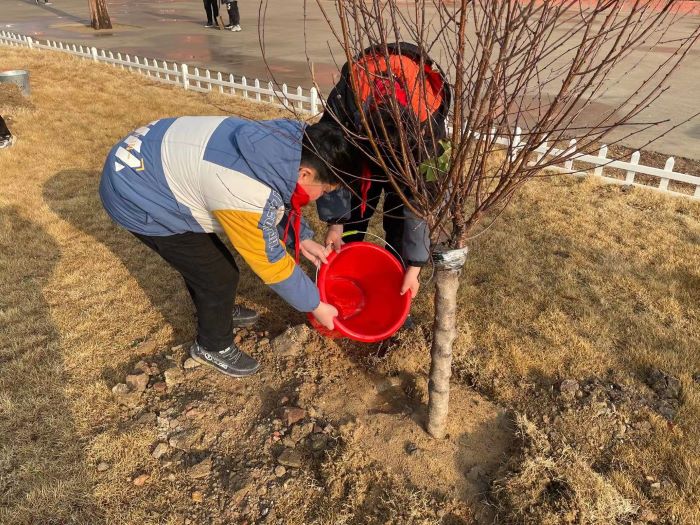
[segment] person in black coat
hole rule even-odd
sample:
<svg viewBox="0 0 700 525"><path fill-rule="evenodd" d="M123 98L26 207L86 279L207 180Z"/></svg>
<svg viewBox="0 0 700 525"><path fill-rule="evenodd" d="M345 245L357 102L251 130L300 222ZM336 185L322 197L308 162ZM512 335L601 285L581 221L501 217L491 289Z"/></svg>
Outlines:
<svg viewBox="0 0 700 525"><path fill-rule="evenodd" d="M361 137L366 135L361 116L363 112L378 137L383 136L381 120L394 144L390 147L397 151L398 136L391 132L396 128L395 117L386 98L395 96L401 109L402 119L408 128L417 123L421 131L413 134L411 148L413 158L419 163L440 155L442 151L439 142L446 137L445 123L453 94L441 68L415 45L404 42L387 45L389 58L376 46L365 49L355 60L354 73L362 107L358 108L350 77L350 67L345 63L339 81L330 93L321 122L332 122ZM418 277L421 267L428 263L430 243L427 223L413 213L404 204L381 167L370 159L369 146L360 139L356 148L357 160L363 172L351 189L343 188L321 198L317 203L319 217L329 224L326 241L338 251L343 243L363 240L371 218L383 192L385 198L383 208L383 226L387 242L403 260L407 268L401 293L409 291L415 296L419 288ZM343 229L356 230L360 232L342 238ZM391 170L392 158L388 153L382 157Z"/></svg>

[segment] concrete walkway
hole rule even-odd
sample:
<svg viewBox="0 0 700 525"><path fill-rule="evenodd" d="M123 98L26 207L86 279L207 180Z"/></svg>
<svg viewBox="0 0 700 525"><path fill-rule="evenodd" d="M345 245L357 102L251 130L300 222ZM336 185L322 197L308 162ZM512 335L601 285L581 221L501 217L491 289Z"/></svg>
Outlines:
<svg viewBox="0 0 700 525"><path fill-rule="evenodd" d="M264 39L268 64L263 61L258 28L259 3L239 0L243 31L235 33L204 28L206 18L201 0L107 0L114 30L94 32L89 26L87 0L57 0L50 6L38 5L32 0L0 0L2 7L0 17L0 28L42 39L48 38L67 42L85 44L109 50L201 66L235 75L287 83L291 87L312 85L311 61L316 81L327 94L335 79L340 65L345 61L314 0L307 2L308 16L304 24L304 0L268 0ZM645 111L639 118L646 121L670 120L673 125L679 123L700 110L700 98L697 93L700 85L700 46L696 46L672 82L671 87L653 107ZM700 160L700 118L667 133L649 148L663 153ZM674 50L669 47L650 55L595 105L602 111L616 106L631 89L643 80L660 60L667 58ZM668 124L644 131L625 141L626 146L640 147L672 125ZM688 15L673 29L679 34L687 33L700 23L700 15ZM630 60L641 57L647 50L641 49L632 54ZM326 9L334 11L332 2L324 2ZM226 13L221 14L228 23Z"/></svg>

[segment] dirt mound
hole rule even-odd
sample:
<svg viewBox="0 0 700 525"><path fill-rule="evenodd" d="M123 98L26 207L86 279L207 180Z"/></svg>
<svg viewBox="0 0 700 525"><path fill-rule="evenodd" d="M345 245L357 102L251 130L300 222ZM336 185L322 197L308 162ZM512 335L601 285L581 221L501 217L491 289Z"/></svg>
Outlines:
<svg viewBox="0 0 700 525"><path fill-rule="evenodd" d="M637 508L620 494L604 477L597 473L572 449L567 447L559 449L553 448L546 435L535 427L527 418L520 416L517 420L519 437L522 443L521 454L512 458L510 466L513 470L494 483L493 492L498 501L501 518L500 523L531 525L551 525L567 523L584 523L590 525L608 525L612 523L621 523L623 519L633 517L637 512Z"/></svg>
<svg viewBox="0 0 700 525"><path fill-rule="evenodd" d="M372 353L376 346L343 344L324 339L302 324L278 334L241 329L234 337L240 346L264 362L260 374L235 382L187 358L186 345L158 352L113 376L118 382L109 386L122 414L110 423L106 443L122 442L124 447L104 448L95 458L95 469L106 482L128 483L131 491L147 491L154 496L153 509L176 523L218 523L341 524L348 523L407 524L464 524L491 517L482 497L512 443L512 426L504 411L462 385L454 385L448 438L432 440L423 429L426 417L427 385L422 368L427 362L427 345L421 333L394 341L383 359ZM421 358L404 359L408 353ZM390 375L379 371L391 367ZM394 361L389 355L405 356Z"/></svg>

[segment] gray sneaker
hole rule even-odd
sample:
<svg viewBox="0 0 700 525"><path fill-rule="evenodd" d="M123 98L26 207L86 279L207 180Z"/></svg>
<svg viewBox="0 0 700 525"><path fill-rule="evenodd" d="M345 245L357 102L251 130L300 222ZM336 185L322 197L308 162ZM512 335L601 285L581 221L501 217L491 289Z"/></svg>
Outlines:
<svg viewBox="0 0 700 525"><path fill-rule="evenodd" d="M245 377L253 374L258 370L260 365L255 359L239 349L235 344L220 352L210 352L195 341L190 349L190 356L196 361L202 364L210 366L219 371L232 377Z"/></svg>
<svg viewBox="0 0 700 525"><path fill-rule="evenodd" d="M244 307L240 305L234 305L232 313L232 323L234 328L243 327L248 327L253 326L257 322L259 315L254 310Z"/></svg>

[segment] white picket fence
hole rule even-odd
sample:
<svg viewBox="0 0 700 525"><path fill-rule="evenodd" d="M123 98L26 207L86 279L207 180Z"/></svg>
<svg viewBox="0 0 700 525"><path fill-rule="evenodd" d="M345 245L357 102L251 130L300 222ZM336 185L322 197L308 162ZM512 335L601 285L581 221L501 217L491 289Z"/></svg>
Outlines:
<svg viewBox="0 0 700 525"><path fill-rule="evenodd" d="M305 91L301 86L290 90L286 84L277 87L268 81L262 82L256 78L251 81L244 76L235 78L233 74L212 73L209 69L192 68L186 64L169 63L164 61L101 50L91 47L48 40L44 41L35 40L28 36L0 31L0 42L7 45L58 51L96 62L110 64L116 67L141 74L156 81L180 86L187 90L203 92L218 91L223 94L238 96L252 101L263 102L295 110L302 113L318 114L323 109L315 86Z"/></svg>
<svg viewBox="0 0 700 525"><path fill-rule="evenodd" d="M586 175L592 170L594 176L600 177L607 182L626 185L632 185L700 200L700 177L672 171L675 164L675 157L668 157L663 168L658 168L639 164L641 151L634 151L631 155L629 161L608 157L608 146L604 144L599 148L597 155L591 155L577 151L577 139L571 139L566 149L560 149L550 146L546 140L536 149L537 157L536 161L529 164L539 163L545 157L558 157L566 154L566 160L562 166L551 166L547 168L563 173L574 175ZM517 127L510 147L511 141L508 137L497 137L496 142L507 146L512 156L516 157L518 150L518 145L521 141L522 131ZM624 178L606 176L603 171L613 169L625 171ZM639 174L650 176L652 181L658 180L655 186L645 181L640 181L635 177ZM670 181L675 181L684 185L687 192L677 191L681 188L669 188Z"/></svg>
<svg viewBox="0 0 700 525"><path fill-rule="evenodd" d="M0 31L0 44L58 51L96 62L111 64L116 67L139 73L153 80L182 87L186 90L209 92L217 90L223 94L237 96L253 101L263 102L315 115L323 110L318 91L313 87L307 90L299 87L290 92L286 84L276 87L272 82L253 79L252 84L242 75L237 83L233 74L228 74L226 79L220 71L213 74L206 68L203 73L196 67L191 71L188 65L161 61L102 50L91 47L48 40L42 42L23 35ZM612 183L633 185L700 200L700 177L674 172L675 158L669 157L666 161L663 169L639 164L640 152L635 150L628 161L608 158L608 147L604 144L596 155L576 153L576 141L572 140L565 150L550 147L546 141L537 149L539 162L544 156L558 157L566 152L567 158L563 165L549 168L565 173L576 175L586 174L592 170L594 175ZM508 137L497 137L495 142L507 146L512 156L516 156L523 132L518 128L512 139ZM625 171L625 179L604 175L604 169L616 169ZM639 173L659 180L655 186L635 178ZM670 180L685 184L688 193L669 187Z"/></svg>

